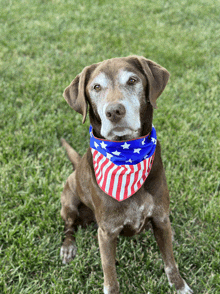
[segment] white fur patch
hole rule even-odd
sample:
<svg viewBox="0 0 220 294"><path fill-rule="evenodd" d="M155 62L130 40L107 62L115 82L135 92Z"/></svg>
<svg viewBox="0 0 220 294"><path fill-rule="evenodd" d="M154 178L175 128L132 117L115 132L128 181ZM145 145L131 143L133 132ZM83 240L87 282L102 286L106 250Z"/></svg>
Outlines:
<svg viewBox="0 0 220 294"><path fill-rule="evenodd" d="M108 289L104 286L104 294L108 294L109 293Z"/></svg>
<svg viewBox="0 0 220 294"><path fill-rule="evenodd" d="M173 267L166 267L165 270L166 274L168 278L168 281L171 288L173 285L173 283L171 283L169 275L172 273L173 269Z"/></svg>
<svg viewBox="0 0 220 294"><path fill-rule="evenodd" d="M111 81L110 80L106 75L106 74L102 72L102 74L101 72L98 76L97 75L94 79L91 84L92 88L95 84L100 84L102 88L107 88Z"/></svg>
<svg viewBox="0 0 220 294"><path fill-rule="evenodd" d="M153 213L154 207L153 203L152 205L151 203L148 208L148 212L147 217L151 217Z"/></svg>
<svg viewBox="0 0 220 294"><path fill-rule="evenodd" d="M124 85L126 84L130 77L134 77L138 78L136 74L130 71L126 71L122 69L119 73L118 76L118 78L119 84Z"/></svg>

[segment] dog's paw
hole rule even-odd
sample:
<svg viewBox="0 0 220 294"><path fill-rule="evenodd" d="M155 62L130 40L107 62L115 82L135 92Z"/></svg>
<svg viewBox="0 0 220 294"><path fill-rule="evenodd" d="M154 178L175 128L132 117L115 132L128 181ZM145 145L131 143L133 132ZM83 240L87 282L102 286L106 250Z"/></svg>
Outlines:
<svg viewBox="0 0 220 294"><path fill-rule="evenodd" d="M193 293L192 289L188 286L186 282L184 280L184 288L178 291L179 294L193 294Z"/></svg>
<svg viewBox="0 0 220 294"><path fill-rule="evenodd" d="M70 261L74 259L75 256L77 251L77 247L75 246L73 242L69 243L70 244L65 244L65 241L61 247L60 252L60 256L62 260L62 263L65 264L69 263Z"/></svg>

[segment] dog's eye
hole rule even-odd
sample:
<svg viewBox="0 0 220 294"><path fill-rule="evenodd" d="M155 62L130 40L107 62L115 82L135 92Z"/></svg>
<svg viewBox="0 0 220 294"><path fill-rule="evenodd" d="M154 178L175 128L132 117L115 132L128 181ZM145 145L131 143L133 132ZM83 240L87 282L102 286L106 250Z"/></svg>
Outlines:
<svg viewBox="0 0 220 294"><path fill-rule="evenodd" d="M137 79L133 77L130 77L127 83L128 85L132 85L136 83Z"/></svg>
<svg viewBox="0 0 220 294"><path fill-rule="evenodd" d="M95 84L93 87L94 90L97 91L97 92L101 90L101 86L99 84Z"/></svg>

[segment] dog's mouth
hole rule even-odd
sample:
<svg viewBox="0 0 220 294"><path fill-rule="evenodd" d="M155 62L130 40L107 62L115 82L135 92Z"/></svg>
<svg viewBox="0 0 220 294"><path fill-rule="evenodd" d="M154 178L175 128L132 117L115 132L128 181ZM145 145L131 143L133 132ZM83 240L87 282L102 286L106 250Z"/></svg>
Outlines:
<svg viewBox="0 0 220 294"><path fill-rule="evenodd" d="M131 140L131 137L127 135L123 135L125 136L115 136L110 140L115 141L126 141Z"/></svg>
<svg viewBox="0 0 220 294"><path fill-rule="evenodd" d="M113 128L108 134L106 139L113 141L125 141L134 139L138 138L140 134L139 135L139 130L134 130L131 128L119 127L115 127L117 128Z"/></svg>

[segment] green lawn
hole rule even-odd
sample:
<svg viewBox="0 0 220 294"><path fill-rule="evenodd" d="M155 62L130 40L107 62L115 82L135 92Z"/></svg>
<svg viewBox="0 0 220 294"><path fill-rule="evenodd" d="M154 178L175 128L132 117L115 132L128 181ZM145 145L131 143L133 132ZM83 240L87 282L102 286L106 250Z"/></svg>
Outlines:
<svg viewBox="0 0 220 294"><path fill-rule="evenodd" d="M82 125L82 117L71 109L62 97L63 90L85 66L109 58L133 54L142 55L157 62L168 69L171 74L171 79L164 93L158 100L158 108L154 114L154 122L162 147L162 152L171 198L171 221L175 231L174 252L182 275L192 287L195 294L220 294L220 95L220 0L126 0L99 0L95 1L57 0L0 0L0 126L0 161L1 167L0 190L1 209L0 244L1 251L0 272L0 293L60 293L65 294L102 293L103 279L96 232L91 226L87 230L79 229L76 236L78 253L74 261L64 267L58 257L63 235L63 222L60 216L60 195L67 176L71 173L72 167L60 145L60 138L64 137L82 155L87 149L89 142L88 128L89 121ZM121 293L132 294L163 294L176 293L169 286L163 267L162 259L153 236L148 232L133 238L119 238L117 257L118 261L117 270Z"/></svg>

